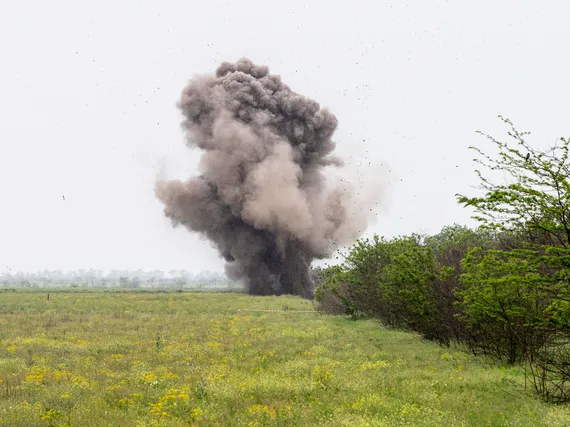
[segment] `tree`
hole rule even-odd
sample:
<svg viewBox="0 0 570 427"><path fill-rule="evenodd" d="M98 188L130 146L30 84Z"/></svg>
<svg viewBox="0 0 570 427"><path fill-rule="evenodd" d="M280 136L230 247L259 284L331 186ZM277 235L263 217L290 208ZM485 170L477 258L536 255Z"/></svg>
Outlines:
<svg viewBox="0 0 570 427"><path fill-rule="evenodd" d="M541 275L533 258L536 254L532 251L519 249L508 251L474 248L461 263L465 272L461 277L462 288L457 291L462 318L473 332L469 344L473 351L494 356L512 364L529 355L538 347L544 345L544 330L548 327L549 319L544 315L549 305L548 299L535 284Z"/></svg>
<svg viewBox="0 0 570 427"><path fill-rule="evenodd" d="M498 149L498 154L493 157L474 147L469 147L479 155L474 161L487 170L487 174L476 170L484 195L476 198L456 194L459 203L474 208L481 228L495 232L503 244L502 251L473 251L464 262L465 271L461 278L463 290L459 293L465 321L474 329L479 339L475 342L496 345L501 358L505 354L503 344L508 343L507 359L512 363L523 353L528 363L536 390L550 400L570 400L570 351L559 351L570 347L570 187L569 138L562 138L553 146L544 151L533 148L527 141L528 132L519 132L508 119L499 116L510 128L508 134L514 142L510 144L483 133ZM504 175L504 183L493 182L487 175L498 171ZM557 387L550 387L554 381Z"/></svg>
<svg viewBox="0 0 570 427"><path fill-rule="evenodd" d="M333 265L325 268L317 267L311 269L311 275L316 284L316 288L314 296L314 303L317 309L323 312L331 314L353 314L353 306L347 293L347 286L343 279L343 274L346 270L343 265Z"/></svg>
<svg viewBox="0 0 570 427"><path fill-rule="evenodd" d="M464 226L455 224L443 228L438 234L426 237L425 244L431 248L435 261L438 265L439 275L438 279L434 281L430 293L433 300L439 328L434 331L438 335L432 338L439 343L449 345L452 341L463 342L472 340L472 335L459 318L460 308L455 304L458 300L457 292L461 289L460 279L461 271L461 261L465 258L469 251L475 247L492 248L497 247L497 240L493 232L482 230L474 230Z"/></svg>
<svg viewBox="0 0 570 427"><path fill-rule="evenodd" d="M480 157L473 160L478 164L489 170L503 172L506 176L505 183L494 183L480 171L476 171L485 194L481 197L469 197L457 195L458 203L475 208L476 214L474 218L480 222L482 228L499 232L498 236L509 242L510 249L525 248L537 251L532 260L540 265L541 276L535 284L542 287L553 299L570 302L570 183L567 179L570 175L569 149L570 139L561 137L558 143L544 152L533 148L524 138L530 133L517 131L509 120L499 116L510 128L508 135L517 142L514 146L500 141L487 134L480 133L492 141L498 147L498 156L494 158L473 147Z"/></svg>
<svg viewBox="0 0 570 427"><path fill-rule="evenodd" d="M326 271L323 285L316 293L317 302L325 296L324 291L328 289L345 305L347 314L357 318L362 313L379 318L386 326L410 329L420 332L424 337L438 341L441 334L438 330L441 324L436 313L432 291L439 273L431 249L422 243L423 237L418 235L400 237L388 240L375 235L372 240L368 239L359 240L350 250L346 258L346 264Z"/></svg>
<svg viewBox="0 0 570 427"><path fill-rule="evenodd" d="M121 276L119 280L120 287L123 288L128 288L129 286L129 281L128 277L122 276Z"/></svg>
<svg viewBox="0 0 570 427"><path fill-rule="evenodd" d="M570 183L568 179L570 175L569 151L570 139L560 138L559 143L545 151L534 149L525 139L529 132L518 132L509 120L499 116L510 128L508 134L516 143L512 145L502 142L487 134L478 131L495 144L498 149L498 155L494 158L475 147L469 147L480 156L473 161L487 170L503 172L506 176L506 183L494 183L479 170L475 170L485 193L482 197L470 197L457 194L458 203L475 208L477 215L473 218L479 221L483 228L496 231L523 232L530 243L560 246L566 249L570 248Z"/></svg>

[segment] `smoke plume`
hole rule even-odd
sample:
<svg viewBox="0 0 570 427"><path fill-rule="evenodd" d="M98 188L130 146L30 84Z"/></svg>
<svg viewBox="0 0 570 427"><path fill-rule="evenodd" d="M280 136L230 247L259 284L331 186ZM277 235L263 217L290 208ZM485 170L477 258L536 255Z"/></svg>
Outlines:
<svg viewBox="0 0 570 427"><path fill-rule="evenodd" d="M265 66L259 66L244 58L235 63L222 62L214 75L192 79L184 89L177 105L184 117L182 124L188 147L196 147L204 151L200 163L200 175L183 182L179 180L158 180L155 193L165 206L164 213L175 225L182 224L189 230L200 233L212 242L226 261L226 273L230 278L244 280L250 295L293 294L311 299L315 288L309 272L312 260L327 258L339 247L353 242L366 227L367 215L354 191L346 181L331 180L330 167L342 167L343 162L332 154L336 144L331 139L337 126L337 118L316 102L294 92Z"/></svg>

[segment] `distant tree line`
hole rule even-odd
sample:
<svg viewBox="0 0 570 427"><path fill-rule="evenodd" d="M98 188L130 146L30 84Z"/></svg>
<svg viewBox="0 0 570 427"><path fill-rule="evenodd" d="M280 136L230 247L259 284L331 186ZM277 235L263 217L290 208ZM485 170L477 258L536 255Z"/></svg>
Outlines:
<svg viewBox="0 0 570 427"><path fill-rule="evenodd" d="M510 144L484 134L499 151L493 157L474 147L469 147L479 154L475 160L482 194L478 197L456 196L459 203L474 208L479 226L476 230L458 225L444 227L437 235L413 235L387 239L377 236L359 241L351 247L343 264L313 271L319 284L315 294L316 305L324 312L349 315L354 319L373 316L387 326L414 331L444 346L456 345L465 347L476 355L485 355L510 364L523 364L528 379L540 396L551 402L569 402L570 398L570 168L568 160L569 139L562 138L550 149L542 151L531 147L526 140L528 133L518 132L509 120L501 118L509 127Z"/></svg>
<svg viewBox="0 0 570 427"><path fill-rule="evenodd" d="M223 273L204 271L194 274L185 270L172 270L165 272L158 270L147 271L139 270L112 270L106 273L101 270L89 270L78 270L65 272L60 270L45 270L34 273L24 272L11 273L7 272L0 275L0 287L46 288L67 286L72 287L81 287L104 288L108 287L131 288L163 288L167 289L198 288L210 288L227 287L233 284Z"/></svg>

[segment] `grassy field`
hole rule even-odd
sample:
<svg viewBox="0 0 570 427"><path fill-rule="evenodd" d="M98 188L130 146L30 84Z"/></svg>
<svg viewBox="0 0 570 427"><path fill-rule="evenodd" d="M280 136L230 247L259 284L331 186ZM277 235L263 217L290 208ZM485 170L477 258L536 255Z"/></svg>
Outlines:
<svg viewBox="0 0 570 427"><path fill-rule="evenodd" d="M442 349L411 334L386 330L373 321L357 321L311 313L276 312L264 313L237 311L237 309L272 309L313 310L311 303L294 297L251 297L244 294L117 292L58 292L47 301L45 292L0 293L0 425L19 426L53 425L94 426L262 425L399 426L570 426L570 408L544 404L522 389L524 379L520 370L492 366L458 351Z"/></svg>

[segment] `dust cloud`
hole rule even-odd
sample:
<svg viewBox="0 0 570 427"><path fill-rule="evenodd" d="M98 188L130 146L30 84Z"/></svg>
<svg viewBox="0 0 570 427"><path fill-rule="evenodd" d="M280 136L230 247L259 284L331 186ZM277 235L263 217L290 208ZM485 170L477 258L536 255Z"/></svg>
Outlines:
<svg viewBox="0 0 570 427"><path fill-rule="evenodd" d="M223 62L213 75L193 78L184 89L177 105L184 117L182 124L188 147L204 150L199 167L200 175L184 181L161 178L156 181L155 194L165 207L164 212L174 226L181 225L208 238L226 261L226 273L230 278L243 281L252 295L293 294L312 299L315 287L309 273L312 260L328 258L337 248L351 243L361 235L370 220L371 196L361 197L367 191L358 191L345 179L335 179L334 169L343 168L343 160L333 155L335 144L332 139L337 126L337 117L313 100L294 92L276 75L270 74L267 66L256 65L248 59L243 58L235 63Z"/></svg>

